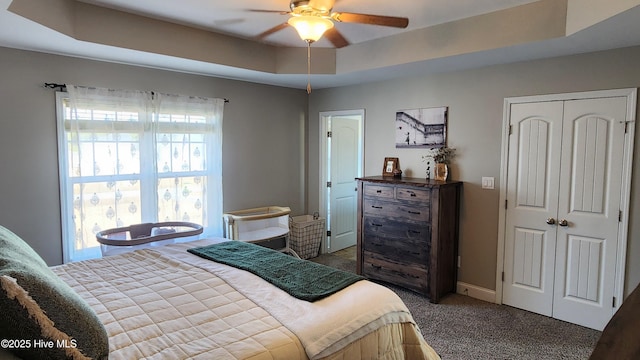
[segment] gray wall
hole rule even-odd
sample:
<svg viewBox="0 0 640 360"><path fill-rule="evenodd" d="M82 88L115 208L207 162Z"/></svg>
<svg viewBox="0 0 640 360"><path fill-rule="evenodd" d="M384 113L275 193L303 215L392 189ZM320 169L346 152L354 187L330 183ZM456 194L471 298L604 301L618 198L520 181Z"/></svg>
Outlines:
<svg viewBox="0 0 640 360"><path fill-rule="evenodd" d="M0 223L24 238L51 264L58 264L62 260L55 117L55 97L52 91L41 87L44 82L70 83L103 87L153 90L170 93L229 98L231 102L225 106L223 155L224 159L224 209L228 211L257 206L274 205L290 206L296 215L318 207L319 169L319 111L365 109L365 175L378 175L383 157L398 156L406 176L425 176L425 164L419 160L424 151L409 149L394 149L394 119L396 110L449 105L449 144L460 151L452 170L453 179L465 181L463 194L460 251L462 262L459 274L459 281L495 290L502 111L504 97L635 87L640 86L640 48L635 48L490 67L444 74L424 75L378 83L314 91L309 98L303 91L223 79L0 48L0 78L2 82L0 101ZM640 282L640 215L639 181L634 170L627 268L627 292ZM479 183L483 175L496 177L496 190L482 190ZM640 145L636 145L634 169L640 161Z"/></svg>
<svg viewBox="0 0 640 360"><path fill-rule="evenodd" d="M461 225L459 281L489 289L495 289L498 227L500 164L504 97L572 92L619 88L640 87L640 47L589 54L496 66L450 73L418 76L377 83L314 91L310 98L308 205L309 209L318 208L318 185L319 111L365 109L365 175L379 175L384 157L399 157L401 168L407 176L424 177L426 165L420 159L427 151L412 149L396 149L394 126L396 110L428 107L449 106L448 144L459 150L452 169L452 179L464 181L461 216ZM628 251L626 289L627 293L640 282L640 199L637 194L640 181L633 171L631 215ZM495 177L496 190L481 190L481 179L484 175ZM635 144L634 169L640 164L640 144Z"/></svg>
<svg viewBox="0 0 640 360"><path fill-rule="evenodd" d="M227 98L231 102L224 107L223 173L224 211L272 205L290 206L295 214L305 213L304 193L305 127L308 96L305 91L195 75L122 65L4 48L0 48L0 75L2 90L0 100L0 224L21 236L51 265L61 263L62 256L55 106L55 95L53 90L42 88L43 82L52 82L122 89L153 90L166 93Z"/></svg>

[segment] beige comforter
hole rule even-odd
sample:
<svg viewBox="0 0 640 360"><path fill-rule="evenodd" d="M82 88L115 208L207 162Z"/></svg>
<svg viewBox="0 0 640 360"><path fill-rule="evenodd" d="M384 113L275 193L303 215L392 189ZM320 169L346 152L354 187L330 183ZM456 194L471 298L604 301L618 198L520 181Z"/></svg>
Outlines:
<svg viewBox="0 0 640 360"><path fill-rule="evenodd" d="M405 305L391 290L367 281L361 281L329 297L312 303L296 299L252 274L186 253L187 248L206 245L219 240L203 240L195 242L152 248L96 260L66 264L52 269L88 301L105 325L110 337L110 359L183 359L322 359L382 358L395 359L437 359L435 352L425 343Z"/></svg>

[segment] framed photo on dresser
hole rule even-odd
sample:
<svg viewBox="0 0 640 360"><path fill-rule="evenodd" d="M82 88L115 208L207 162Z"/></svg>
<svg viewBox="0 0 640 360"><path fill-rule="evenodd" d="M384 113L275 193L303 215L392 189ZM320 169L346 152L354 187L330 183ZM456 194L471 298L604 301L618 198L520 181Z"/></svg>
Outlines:
<svg viewBox="0 0 640 360"><path fill-rule="evenodd" d="M393 176L394 174L394 170L399 168L399 158L395 157L386 157L384 161L383 167L383 171L382 175L385 176Z"/></svg>

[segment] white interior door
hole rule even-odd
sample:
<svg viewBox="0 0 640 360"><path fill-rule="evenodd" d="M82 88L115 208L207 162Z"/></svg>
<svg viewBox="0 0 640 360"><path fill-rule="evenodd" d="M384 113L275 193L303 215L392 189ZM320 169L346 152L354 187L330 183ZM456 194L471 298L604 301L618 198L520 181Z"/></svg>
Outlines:
<svg viewBox="0 0 640 360"><path fill-rule="evenodd" d="M558 229L555 278L554 317L596 329L603 329L613 314L613 305L618 234L620 223L621 196L625 131L626 97L576 100L565 103L562 159L559 173L561 181L559 190Z"/></svg>
<svg viewBox="0 0 640 360"><path fill-rule="evenodd" d="M330 252L336 251L356 245L357 225L357 196L355 179L359 176L359 167L360 119L353 117L332 117L331 122L331 162L330 166L331 180L329 208L331 212L330 227Z"/></svg>
<svg viewBox="0 0 640 360"><path fill-rule="evenodd" d="M628 203L629 192L624 180L631 162L625 162L625 151L632 151L633 144L626 139L625 130L631 114L635 112L635 101L632 107L628 96L610 97L511 104L509 122L511 130L509 137L507 171L502 298L503 303L592 328L602 330L617 308L614 298L619 290L620 269L624 269L624 254L619 243L626 238L626 227L621 220L623 205Z"/></svg>
<svg viewBox="0 0 640 360"><path fill-rule="evenodd" d="M327 222L330 233L325 249L332 252L356 245L357 231L357 205L356 178L362 176L363 170L363 129L364 113L361 109L354 111L332 112L320 113L326 125L328 135L326 139L326 150L324 167L326 171L327 185L323 190L326 201L326 212Z"/></svg>
<svg viewBox="0 0 640 360"><path fill-rule="evenodd" d="M556 242L557 227L555 223L558 205L558 170L560 166L561 134L562 130L563 102L555 102L512 104L511 111L508 175L507 218L505 240L505 275L503 293L503 303L549 316L552 315Z"/></svg>

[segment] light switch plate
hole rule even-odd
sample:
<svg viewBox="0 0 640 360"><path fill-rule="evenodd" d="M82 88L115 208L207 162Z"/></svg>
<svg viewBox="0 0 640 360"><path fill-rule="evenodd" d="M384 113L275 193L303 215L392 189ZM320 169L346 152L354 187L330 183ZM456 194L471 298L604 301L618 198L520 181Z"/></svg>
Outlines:
<svg viewBox="0 0 640 360"><path fill-rule="evenodd" d="M485 189L494 189L494 181L495 183L494 177L482 177L482 188Z"/></svg>

